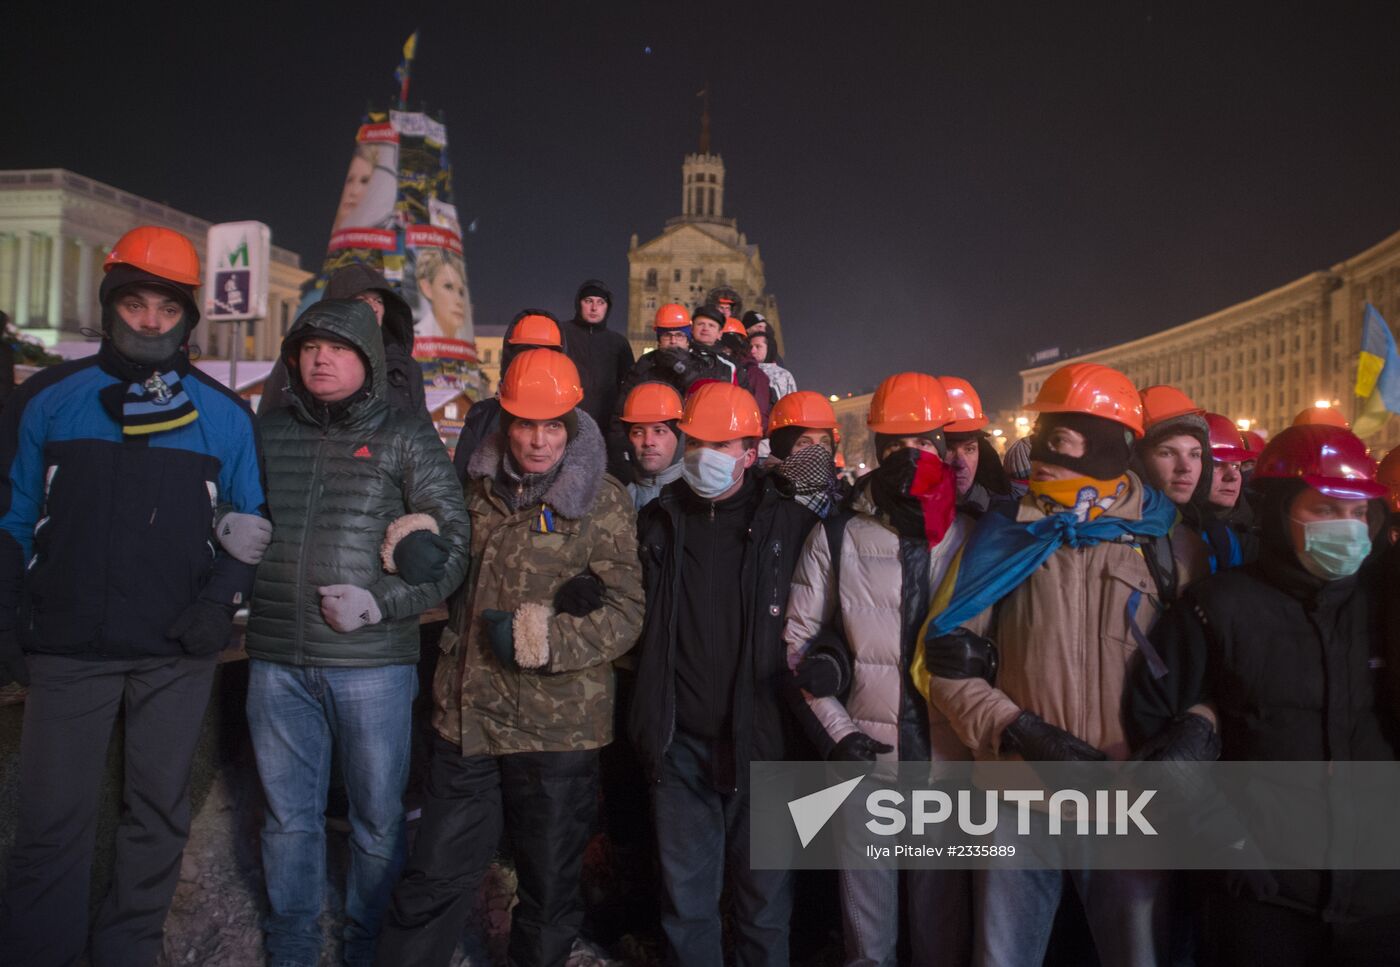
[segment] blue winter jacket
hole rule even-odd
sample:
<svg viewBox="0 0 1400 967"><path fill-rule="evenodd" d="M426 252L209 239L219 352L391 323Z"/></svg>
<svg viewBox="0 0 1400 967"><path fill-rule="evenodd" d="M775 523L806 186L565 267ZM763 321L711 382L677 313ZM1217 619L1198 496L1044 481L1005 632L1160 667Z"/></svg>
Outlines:
<svg viewBox="0 0 1400 967"><path fill-rule="evenodd" d="M242 513L261 513L265 504L260 456L252 413L242 399L180 357L175 367L199 417L185 426L141 436L123 436L120 422L98 397L103 388L131 381L132 366L106 341L97 355L37 372L16 390L0 417L0 632L16 630L24 651L96 659L181 655L181 643L165 635L182 611L198 599L236 610L251 594L254 569L225 554L213 537L214 506L223 503Z"/></svg>

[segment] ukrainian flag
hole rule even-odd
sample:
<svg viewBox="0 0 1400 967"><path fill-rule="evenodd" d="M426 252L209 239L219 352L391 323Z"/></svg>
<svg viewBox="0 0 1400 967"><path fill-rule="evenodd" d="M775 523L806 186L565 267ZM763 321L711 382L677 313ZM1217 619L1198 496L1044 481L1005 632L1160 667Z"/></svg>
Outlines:
<svg viewBox="0 0 1400 967"><path fill-rule="evenodd" d="M1365 305L1363 327L1355 393L1365 401L1358 406L1358 414L1353 425L1353 433L1363 438L1379 431L1392 413L1400 413L1400 358L1391 329L1377 310L1369 303Z"/></svg>

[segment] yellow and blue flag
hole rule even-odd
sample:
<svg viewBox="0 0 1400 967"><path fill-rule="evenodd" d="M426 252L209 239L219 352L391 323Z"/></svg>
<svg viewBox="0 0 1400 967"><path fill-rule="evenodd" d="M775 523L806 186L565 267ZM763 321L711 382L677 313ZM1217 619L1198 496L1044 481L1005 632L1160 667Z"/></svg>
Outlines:
<svg viewBox="0 0 1400 967"><path fill-rule="evenodd" d="M406 109L408 90L410 80L412 63L415 57L419 31L415 30L406 41L403 46L403 60L395 72L395 76L400 85L399 100L399 106L401 110Z"/></svg>
<svg viewBox="0 0 1400 967"><path fill-rule="evenodd" d="M1355 393L1363 399L1352 429L1357 436L1366 437L1380 430L1392 413L1400 413L1400 356L1391 329L1377 310L1369 302L1364 309L1363 327Z"/></svg>

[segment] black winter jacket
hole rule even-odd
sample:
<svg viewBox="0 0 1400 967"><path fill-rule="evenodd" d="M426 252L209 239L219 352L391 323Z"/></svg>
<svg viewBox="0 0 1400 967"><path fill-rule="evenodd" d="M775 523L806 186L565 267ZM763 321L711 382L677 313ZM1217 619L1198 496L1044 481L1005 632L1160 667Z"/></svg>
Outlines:
<svg viewBox="0 0 1400 967"><path fill-rule="evenodd" d="M606 286L598 280L587 280L581 286L575 298L573 318L560 329L564 332L565 350L579 370L584 390L584 397L580 407L591 416L599 427L607 427L618 400L619 386L634 364L634 358L630 343L625 336L607 328L607 317L597 324L582 322L579 306L585 289L595 288L607 291ZM610 296L608 301L611 312L612 301Z"/></svg>
<svg viewBox="0 0 1400 967"><path fill-rule="evenodd" d="M418 615L446 598L460 584L467 569L470 528L461 487L432 425L421 417L390 408L386 401L382 344L367 313L346 311L347 302L326 302L308 309L289 333L284 346L304 338L308 329L329 332L357 347L370 364L370 390L346 405L308 404L304 390L294 387L287 405L261 418L274 537L258 570L247 634L247 650L251 657L299 665L369 666L416 662L419 654ZM444 577L434 584L408 585L400 576L387 572L381 554L390 524L410 514L429 514L452 546ZM348 583L370 590L383 617L381 622L343 634L332 629L321 616L319 586Z"/></svg>
<svg viewBox="0 0 1400 967"><path fill-rule="evenodd" d="M743 639L732 699L731 732L720 760L732 764L732 770L714 778L719 788L737 789L737 776L747 776L750 761L785 759L797 736L796 723L784 706L778 687L788 673L782 633L791 577L807 535L819 518L802 505L779 494L770 478L759 478L752 494L753 507L741 572L733 576L741 595ZM685 502L698 499L681 480L664 487L659 497L642 509L637 525L646 591L647 609L637 657L637 685L628 730L643 766L652 781L659 781L665 755L676 729L677 626L685 533Z"/></svg>
<svg viewBox="0 0 1400 967"><path fill-rule="evenodd" d="M397 410L428 415L421 365L413 357L414 329L411 309L380 273L363 264L356 263L337 270L328 280L323 299L349 299L361 292L374 289L384 298L384 315L381 330L385 366L386 398L390 407ZM260 417L275 409L289 405L290 393L284 352L265 380L257 412Z"/></svg>
<svg viewBox="0 0 1400 967"><path fill-rule="evenodd" d="M1275 550L1251 564L1220 572L1192 586L1154 629L1153 636L1168 673L1157 680L1145 666L1135 669L1126 698L1127 725L1134 745L1162 731L1173 718L1202 701L1217 709L1223 760L1314 761L1395 760L1394 717L1378 703L1380 670L1382 590L1378 568L1368 567L1350 578L1324 583ZM1274 902L1314 912L1329 920L1347 920L1400 912L1400 871L1274 871L1281 890ZM1266 816L1290 810L1290 801L1263 794L1250 808L1251 815Z"/></svg>

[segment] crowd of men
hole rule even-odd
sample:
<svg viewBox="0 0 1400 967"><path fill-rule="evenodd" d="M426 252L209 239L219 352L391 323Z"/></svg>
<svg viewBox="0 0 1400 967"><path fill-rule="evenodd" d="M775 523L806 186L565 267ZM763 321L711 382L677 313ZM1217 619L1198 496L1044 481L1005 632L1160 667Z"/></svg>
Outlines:
<svg viewBox="0 0 1400 967"><path fill-rule="evenodd" d="M282 967L320 962L327 800L335 766L350 806L343 956L346 965L447 965L503 835L520 881L508 947L511 964L563 964L586 923L580 884L585 851L601 824L621 856L656 875L654 902L671 964L788 964L795 931L824 931L837 907L847 964L1041 964L1067 891L1073 891L1102 965L1400 963L1400 873L1247 869L1198 877L1144 870L841 870L830 908L786 871L751 867L749 763L763 761L1395 760L1399 619L1384 588L1396 580L1400 455L1378 464L1333 411L1309 411L1266 442L1166 385L1140 389L1107 366L1066 364L1038 392L1034 431L999 455L976 391L965 379L901 371L880 383L867 413L878 466L854 482L837 472L838 422L824 395L796 387L768 321L722 289L695 310L668 304L655 313L656 349L638 359L607 323L613 295L596 279L579 287L572 320L525 309L508 326L498 395L475 403L451 457L428 419L398 292L368 267L343 269L289 330L259 414L189 362L201 272L193 244L173 230L147 226L126 234L106 257L99 353L38 372L18 388L0 416L0 677L28 685L21 742L19 820L0 905L0 953L12 964L154 965L190 826L189 775L218 653L228 646L236 611L247 606L248 727L265 803L261 842L267 963ZM403 809L413 739L421 614L446 600L450 616L437 646L428 770L411 849ZM125 726L123 798L111 888L88 923L99 786L117 714Z"/></svg>

